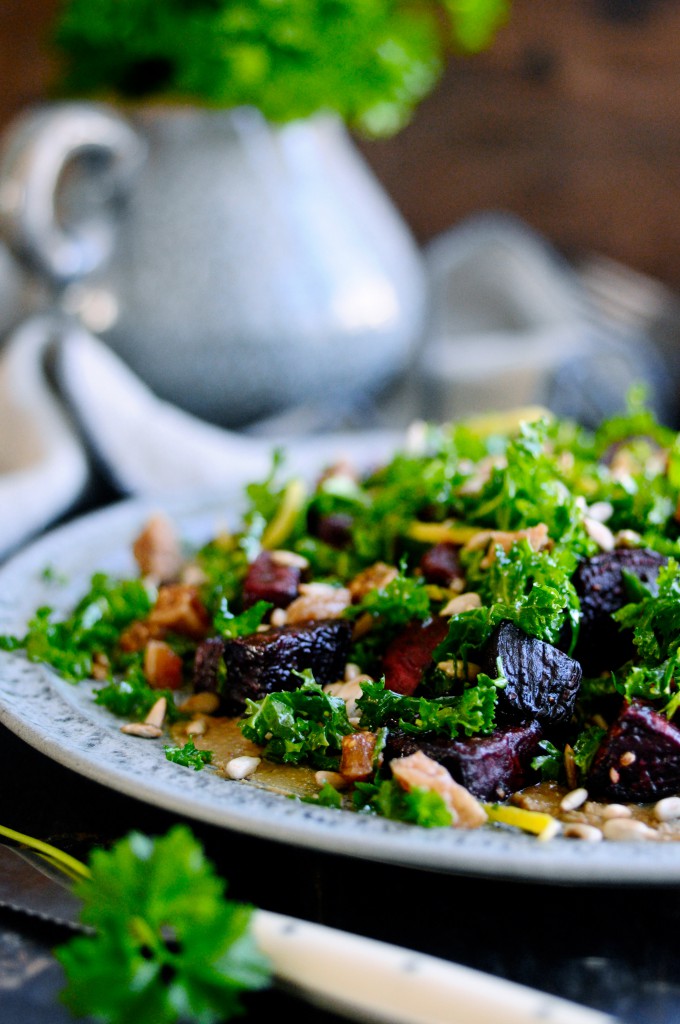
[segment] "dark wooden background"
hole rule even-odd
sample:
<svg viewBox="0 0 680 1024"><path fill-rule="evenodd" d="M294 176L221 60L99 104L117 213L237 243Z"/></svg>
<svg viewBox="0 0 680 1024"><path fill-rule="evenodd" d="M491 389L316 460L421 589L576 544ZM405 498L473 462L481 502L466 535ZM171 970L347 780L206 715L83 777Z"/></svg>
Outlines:
<svg viewBox="0 0 680 1024"><path fill-rule="evenodd" d="M412 123L393 139L359 145L422 243L474 212L487 209L513 211L565 250L597 250L680 289L680 2L676 0L514 0L512 15L490 51L476 57L452 60L442 83L419 109ZM51 57L45 38L59 0L2 0L0 7L0 130L20 108L44 97L50 81Z"/></svg>

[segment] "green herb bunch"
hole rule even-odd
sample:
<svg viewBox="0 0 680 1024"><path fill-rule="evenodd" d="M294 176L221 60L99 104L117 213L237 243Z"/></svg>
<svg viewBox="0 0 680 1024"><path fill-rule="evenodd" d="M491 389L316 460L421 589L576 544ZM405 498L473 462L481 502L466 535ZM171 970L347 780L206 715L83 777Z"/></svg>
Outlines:
<svg viewBox="0 0 680 1024"><path fill-rule="evenodd" d="M95 96L128 100L151 99L191 102L218 108L257 107L269 121L281 123L324 112L336 113L351 127L368 136L388 136L399 130L409 119L418 103L435 87L450 53L476 53L489 45L508 14L509 0L240 0L65 0L55 23L54 42L62 60L57 90L60 95Z"/></svg>

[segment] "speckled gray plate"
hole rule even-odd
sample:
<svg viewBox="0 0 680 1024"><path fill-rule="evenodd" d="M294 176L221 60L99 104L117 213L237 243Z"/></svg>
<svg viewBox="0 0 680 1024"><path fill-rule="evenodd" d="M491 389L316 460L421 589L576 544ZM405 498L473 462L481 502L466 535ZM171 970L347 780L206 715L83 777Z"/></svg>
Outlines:
<svg viewBox="0 0 680 1024"><path fill-rule="evenodd" d="M469 832L452 829L425 829L310 805L265 792L241 782L226 781L207 768L198 773L166 761L161 740L141 740L121 733L119 720L93 703L90 684L69 685L46 667L29 663L22 654L0 653L0 721L21 738L56 761L101 784L182 816L281 842L349 856L438 871L551 882L593 884L663 884L680 882L680 843L624 842L591 844L559 837L546 843L497 825ZM0 571L0 633L22 634L27 620L38 605L49 604L65 612L83 592L95 570L128 576L135 571L130 543L150 513L162 507L172 516L189 543L204 541L239 514L237 491L183 501L128 500L54 530L13 558ZM52 580L45 578L45 567L50 567Z"/></svg>

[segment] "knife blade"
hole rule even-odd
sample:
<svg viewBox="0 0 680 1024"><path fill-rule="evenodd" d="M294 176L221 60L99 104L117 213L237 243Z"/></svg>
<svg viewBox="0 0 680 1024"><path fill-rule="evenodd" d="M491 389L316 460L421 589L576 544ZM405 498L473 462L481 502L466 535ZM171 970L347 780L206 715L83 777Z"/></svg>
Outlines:
<svg viewBox="0 0 680 1024"><path fill-rule="evenodd" d="M255 940L271 961L276 984L298 997L356 1021L373 1024L499 1024L598 1024L616 1024L615 1018L579 1004L433 956L273 912L256 910L251 921ZM0 905L82 932L87 930L80 922L81 901L70 891L70 883L31 852L0 845Z"/></svg>

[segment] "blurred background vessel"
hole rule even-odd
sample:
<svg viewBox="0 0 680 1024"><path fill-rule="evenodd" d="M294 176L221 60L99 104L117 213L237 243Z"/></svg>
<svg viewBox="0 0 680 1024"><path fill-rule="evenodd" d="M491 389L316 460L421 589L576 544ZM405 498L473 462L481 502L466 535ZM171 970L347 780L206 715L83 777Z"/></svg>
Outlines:
<svg viewBox="0 0 680 1024"><path fill-rule="evenodd" d="M354 138L355 145L424 255L431 301L416 351L407 356L407 346L370 388L334 392L333 381L317 400L301 387L298 402L267 403L256 410L262 421L246 427L257 432L305 429L337 423L405 422L411 415L456 416L482 404L509 405L531 398L552 403L561 411L593 420L620 404L630 379L640 374L649 381L653 405L666 421L678 423L680 384L680 220L676 198L680 119L676 103L680 63L680 2L669 0L513 0L510 17L484 52L451 57L437 86L422 101L408 124L390 138ZM0 64L6 72L0 103L0 132L24 110L49 99L55 58L47 40L59 0L37 0L28 8L19 0L7 0L0 12ZM39 280L23 276L0 249L0 330L4 330L44 297ZM107 307L100 290L74 287L62 295L67 308L104 337ZM546 243L541 273L553 275L540 312L540 289L535 287L538 247ZM136 369L152 386L162 386L151 364L137 361ZM495 256L490 253L489 213L494 214ZM573 297L581 307L578 332L574 333ZM494 290L496 317L488 318L490 289ZM478 224L475 263L469 233ZM122 353L135 364L135 350L122 344ZM201 410L208 419L220 418L205 402ZM487 273L492 260L498 271L494 282ZM556 257L566 275L558 283ZM505 300L515 288L515 310ZM465 250L468 276L460 275ZM176 389L167 395L183 403Z"/></svg>

